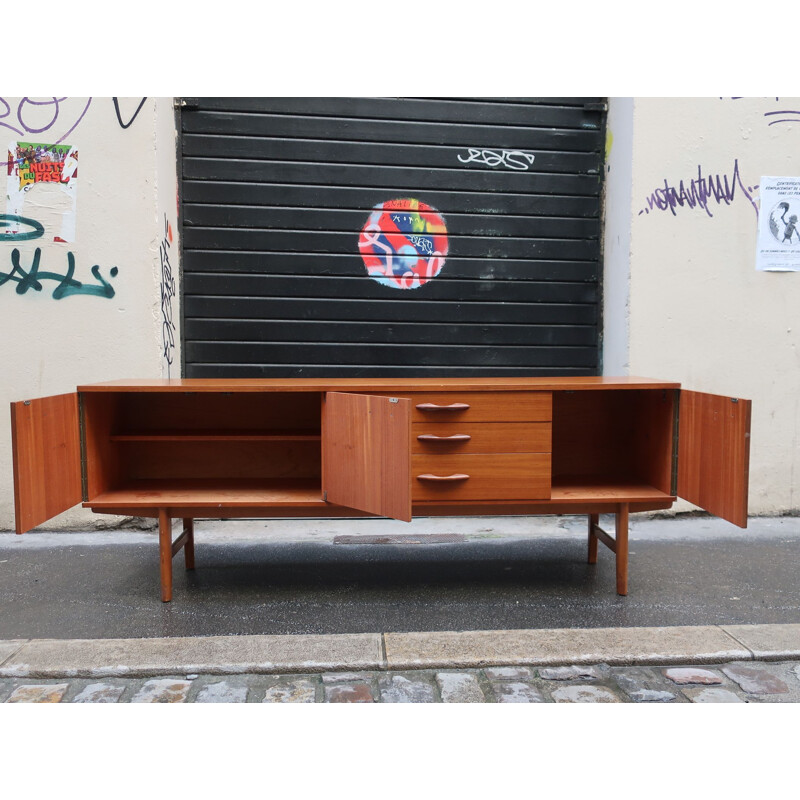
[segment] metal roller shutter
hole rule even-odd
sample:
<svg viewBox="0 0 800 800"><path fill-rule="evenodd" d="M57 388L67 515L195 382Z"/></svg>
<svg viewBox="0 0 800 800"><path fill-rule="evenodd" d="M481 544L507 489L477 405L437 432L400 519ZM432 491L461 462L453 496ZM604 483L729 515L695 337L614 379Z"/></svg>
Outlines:
<svg viewBox="0 0 800 800"><path fill-rule="evenodd" d="M603 98L477 99L283 98L186 98L181 112L182 288L184 374L188 377L251 377L584 375L599 372L600 203L605 131Z"/></svg>

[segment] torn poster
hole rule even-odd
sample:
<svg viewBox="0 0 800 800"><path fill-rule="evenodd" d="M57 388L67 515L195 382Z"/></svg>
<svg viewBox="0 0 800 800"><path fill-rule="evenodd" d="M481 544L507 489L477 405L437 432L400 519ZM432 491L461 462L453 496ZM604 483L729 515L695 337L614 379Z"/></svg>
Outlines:
<svg viewBox="0 0 800 800"><path fill-rule="evenodd" d="M51 144L32 142L12 142L8 148L7 214L34 219L43 225L47 233L57 242L74 242L76 230L76 203L78 168L78 150L67 144ZM3 232L14 233L13 224Z"/></svg>
<svg viewBox="0 0 800 800"><path fill-rule="evenodd" d="M800 177L781 177L763 176L760 183L760 206L758 223L756 269L762 271L800 271Z"/></svg>

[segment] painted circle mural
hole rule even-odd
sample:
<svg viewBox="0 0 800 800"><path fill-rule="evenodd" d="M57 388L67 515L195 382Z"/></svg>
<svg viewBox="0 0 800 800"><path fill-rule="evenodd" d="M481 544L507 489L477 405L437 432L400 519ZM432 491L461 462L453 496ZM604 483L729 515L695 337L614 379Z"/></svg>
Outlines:
<svg viewBox="0 0 800 800"><path fill-rule="evenodd" d="M359 239L359 249L368 273L372 278L384 285L399 289L415 289L437 276L443 267L448 250L448 238L445 223L438 211L424 203L409 197L386 201L374 207L361 232Z"/></svg>

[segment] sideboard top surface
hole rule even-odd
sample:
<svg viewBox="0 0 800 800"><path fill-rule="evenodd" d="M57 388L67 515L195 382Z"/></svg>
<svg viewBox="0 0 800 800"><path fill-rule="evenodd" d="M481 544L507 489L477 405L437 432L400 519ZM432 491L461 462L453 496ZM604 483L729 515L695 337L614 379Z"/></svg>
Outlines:
<svg viewBox="0 0 800 800"><path fill-rule="evenodd" d="M274 378L252 379L247 378L225 379L127 379L77 386L78 392L118 392L122 391L149 392L250 392L254 391L283 392L371 391L376 392L449 391L557 391L639 389L679 389L680 383L640 377L583 376L578 377L416 378Z"/></svg>

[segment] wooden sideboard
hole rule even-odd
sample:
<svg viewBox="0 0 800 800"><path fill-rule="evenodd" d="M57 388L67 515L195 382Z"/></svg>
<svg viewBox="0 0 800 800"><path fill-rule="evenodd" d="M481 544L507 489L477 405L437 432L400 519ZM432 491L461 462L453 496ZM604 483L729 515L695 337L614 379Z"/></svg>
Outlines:
<svg viewBox="0 0 800 800"><path fill-rule="evenodd" d="M588 559L593 564L601 541L616 554L617 593L628 594L628 513L669 509L678 497L746 528L751 402L746 400L683 390L678 383L640 378L579 377L573 378L338 379L237 379L129 380L81 386L73 393L11 403L17 533L25 532L79 503L98 513L158 518L162 601L172 599L172 557L183 548L187 568L194 568L194 518L378 515L408 521L415 515L585 514L588 518ZM614 537L599 527L599 514L615 514ZM183 530L173 542L172 519L183 519Z"/></svg>

